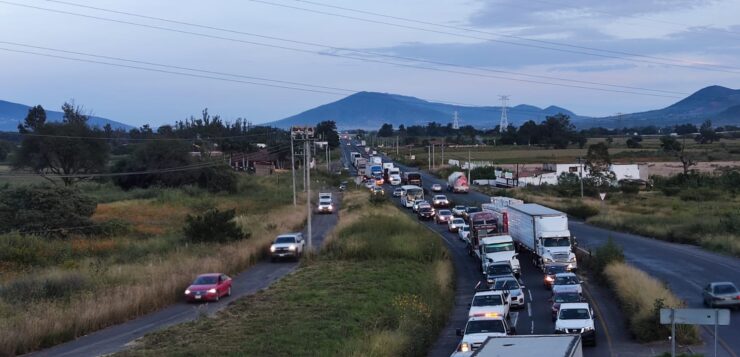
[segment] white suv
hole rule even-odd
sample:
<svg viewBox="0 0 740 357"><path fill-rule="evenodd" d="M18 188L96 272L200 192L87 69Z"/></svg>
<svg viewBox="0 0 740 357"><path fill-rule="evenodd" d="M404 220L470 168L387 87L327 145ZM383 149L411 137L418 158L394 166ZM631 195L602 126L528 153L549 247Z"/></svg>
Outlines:
<svg viewBox="0 0 740 357"><path fill-rule="evenodd" d="M564 273L559 273L555 275L552 287L553 294L563 292L576 292L582 294L582 289L581 282L577 275L570 272Z"/></svg>
<svg viewBox="0 0 740 357"><path fill-rule="evenodd" d="M503 291L480 291L475 294L471 302L468 316L471 317L492 316L490 317L499 316L509 319L510 306L507 296Z"/></svg>
<svg viewBox="0 0 740 357"><path fill-rule="evenodd" d="M274 261L279 258L286 258L299 259L302 254L305 247L305 242L302 233L287 233L277 237L270 248L271 260Z"/></svg>
<svg viewBox="0 0 740 357"><path fill-rule="evenodd" d="M580 334L584 344L589 343L596 345L594 317L593 312L588 303L561 303L555 324L555 334Z"/></svg>
<svg viewBox="0 0 740 357"><path fill-rule="evenodd" d="M457 335L463 338L454 354L451 356L461 355L465 355L465 352L470 352L478 349L488 337L502 336L506 336L510 334L515 334L514 328L509 326L505 319L500 316L482 316L469 318L464 330L457 329Z"/></svg>

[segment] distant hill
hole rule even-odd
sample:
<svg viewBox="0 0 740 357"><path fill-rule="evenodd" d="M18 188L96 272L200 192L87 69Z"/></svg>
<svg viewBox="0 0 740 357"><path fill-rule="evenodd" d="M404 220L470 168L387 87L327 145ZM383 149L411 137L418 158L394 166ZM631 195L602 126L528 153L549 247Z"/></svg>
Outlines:
<svg viewBox="0 0 740 357"><path fill-rule="evenodd" d="M740 91L720 86L709 86L698 91L674 104L662 109L622 115L620 119L615 116L600 118L592 118L583 122L576 121L576 125L592 127L597 126L611 127L620 126L645 126L649 125L664 126L687 123L699 124L708 119L716 126L731 124L736 125L740 124Z"/></svg>
<svg viewBox="0 0 740 357"><path fill-rule="evenodd" d="M408 125L422 125L434 121L445 125L452 122L453 111L457 111L462 125L472 125L478 128L492 128L499 124L501 113L501 106L484 106L478 107L446 104L428 101L413 97L385 93L369 92L360 92L344 98L268 124L283 128L287 128L293 125L315 124L323 120L335 120L340 129L377 129L384 123L390 123L397 127L401 124ZM561 113L569 115L576 126L582 128L601 126L609 128L631 126L664 126L687 123L701 124L705 119L711 119L715 126L731 124L740 126L740 91L719 86L711 86L700 90L686 98L666 108L644 112L597 118L578 115L567 109L553 105L543 109L535 106L523 104L508 109L509 122L517 126L528 120L542 121L547 116Z"/></svg>
<svg viewBox="0 0 740 357"><path fill-rule="evenodd" d="M479 128L492 128L499 124L501 113L501 107L492 106L488 107L481 107L454 105L427 101L418 98L393 94L372 92L360 92L334 102L317 107L298 114L269 124L283 128L287 128L294 125L314 124L324 120L334 120L339 128L346 129L378 129L382 123L391 123L396 127L401 124L408 125L424 125L433 121L445 125L452 121L453 114L456 110L460 119L460 125L472 125ZM561 112L580 119L577 115L565 109L552 106L544 109L529 105L519 105L508 109L507 114L509 122L517 126L526 121L532 119L539 121L544 120L545 116Z"/></svg>
<svg viewBox="0 0 740 357"><path fill-rule="evenodd" d="M4 101L0 100L0 131L15 132L19 123L23 121L28 113L30 107L26 105ZM108 119L99 117L91 116L88 121L89 125L101 128L107 124L110 124L114 129L119 128L127 130L133 128L132 126ZM56 111L51 111L45 108L47 116L47 121L54 122L58 122L62 121L63 113Z"/></svg>

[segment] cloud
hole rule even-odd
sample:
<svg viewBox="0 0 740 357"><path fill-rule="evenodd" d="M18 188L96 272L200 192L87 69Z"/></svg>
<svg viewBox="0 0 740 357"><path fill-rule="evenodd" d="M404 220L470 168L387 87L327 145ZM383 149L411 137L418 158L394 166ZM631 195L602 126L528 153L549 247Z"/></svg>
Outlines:
<svg viewBox="0 0 740 357"><path fill-rule="evenodd" d="M533 0L525 2L514 0L483 0L481 9L470 17L469 22L472 26L483 27L497 27L548 24L557 23L566 20L585 20L612 19L616 17L627 17L639 15L653 14L704 7L717 2L716 0L624 0L614 1L592 0L571 0L567 1L551 0Z"/></svg>

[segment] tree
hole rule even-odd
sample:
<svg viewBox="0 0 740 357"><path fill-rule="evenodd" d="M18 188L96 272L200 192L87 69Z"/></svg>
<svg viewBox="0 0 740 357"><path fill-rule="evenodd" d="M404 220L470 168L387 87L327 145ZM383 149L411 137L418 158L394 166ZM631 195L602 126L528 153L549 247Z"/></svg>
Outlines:
<svg viewBox="0 0 740 357"><path fill-rule="evenodd" d="M557 115L545 117L547 119L541 123L539 132L542 134L542 140L541 144L558 149L565 149L569 143L575 141L575 126L571 123L568 115L562 114L557 114Z"/></svg>
<svg viewBox="0 0 740 357"><path fill-rule="evenodd" d="M611 159L609 154L608 147L603 141L599 143L590 145L587 152L585 166L589 173L589 180L591 185L601 190L607 189L616 181L616 177L614 173L610 171Z"/></svg>
<svg viewBox="0 0 740 357"><path fill-rule="evenodd" d="M682 135L691 134L698 132L698 128L694 125L689 123L685 124L683 124L675 126L674 130L678 135Z"/></svg>
<svg viewBox="0 0 740 357"><path fill-rule="evenodd" d="M89 179L91 175L105 171L110 149L108 142L103 139L103 131L91 128L87 124L88 117L81 112L81 108L65 103L62 107L64 114L62 123L47 123L45 111L39 106L31 108L23 123L18 130L25 135L13 163L14 169L29 169L36 173L53 182L57 182L56 178L48 175L61 175L60 180L68 186L82 180Z"/></svg>
<svg viewBox="0 0 740 357"><path fill-rule="evenodd" d="M712 124L710 120L706 120L701 126L699 130L699 135L695 136L695 140L701 144L711 143L715 141L720 141L720 136L715 131L712 127Z"/></svg>
<svg viewBox="0 0 740 357"><path fill-rule="evenodd" d="M9 154L15 150L15 144L11 142L3 140L0 140L0 161L2 161L6 160Z"/></svg>
<svg viewBox="0 0 740 357"><path fill-rule="evenodd" d="M394 135L394 131L393 126L392 124L384 123L381 127L378 132L378 137L390 137Z"/></svg>
<svg viewBox="0 0 740 357"><path fill-rule="evenodd" d="M661 147L663 151L677 157L683 166L684 175L688 175L690 166L696 165L696 163L691 156L691 155L685 152L685 144L678 141L675 137L668 136L664 136L660 138L661 143Z"/></svg>
<svg viewBox="0 0 740 357"><path fill-rule="evenodd" d="M187 215L186 220L186 224L184 230L184 234L187 239L192 242L216 242L223 243L248 238L251 234L245 234L234 220L235 216L235 209L224 211L216 209L207 210L203 215Z"/></svg>
<svg viewBox="0 0 740 357"><path fill-rule="evenodd" d="M627 138L626 144L628 148L640 148L641 146L640 142L642 142L642 137L639 135L635 135L637 136L633 136L628 139Z"/></svg>
<svg viewBox="0 0 740 357"><path fill-rule="evenodd" d="M539 127L534 121L530 120L521 125L518 131L517 140L518 144L523 145L535 145L539 143L540 135Z"/></svg>
<svg viewBox="0 0 740 357"><path fill-rule="evenodd" d="M335 121L330 120L328 121L323 121L317 124L315 128L315 133L316 137L321 138L328 142L330 148L333 149L339 147L340 143L336 125Z"/></svg>
<svg viewBox="0 0 740 357"><path fill-rule="evenodd" d="M504 145L511 145L516 143L517 141L517 129L513 125L509 125L503 133L501 134L500 143Z"/></svg>

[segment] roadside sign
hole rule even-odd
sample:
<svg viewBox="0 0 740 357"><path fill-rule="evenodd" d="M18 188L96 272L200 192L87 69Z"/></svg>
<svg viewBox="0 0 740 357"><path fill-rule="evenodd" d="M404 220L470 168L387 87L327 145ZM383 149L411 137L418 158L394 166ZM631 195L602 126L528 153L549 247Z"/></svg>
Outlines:
<svg viewBox="0 0 740 357"><path fill-rule="evenodd" d="M605 199L606 195L606 193L599 193L599 195L602 201Z"/></svg>
<svg viewBox="0 0 740 357"><path fill-rule="evenodd" d="M692 309L688 308L684 309L673 309L665 308L660 310L660 324L669 324L673 323L680 324L705 325L730 325L730 313L729 309ZM673 310L673 320L670 318Z"/></svg>

